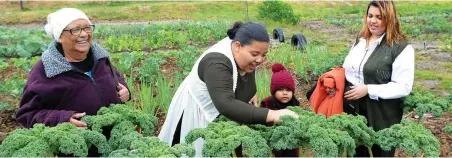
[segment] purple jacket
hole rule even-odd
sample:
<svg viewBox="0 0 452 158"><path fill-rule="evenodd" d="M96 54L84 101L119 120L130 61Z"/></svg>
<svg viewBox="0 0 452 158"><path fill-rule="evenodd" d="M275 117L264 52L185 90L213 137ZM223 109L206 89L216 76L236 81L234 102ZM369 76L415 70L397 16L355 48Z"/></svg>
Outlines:
<svg viewBox="0 0 452 158"><path fill-rule="evenodd" d="M22 98L20 102L20 107L15 115L18 122L22 123L25 127L30 128L36 123L42 123L48 126L54 126L63 122L68 122L71 116L75 113L81 113L86 112L87 115L95 115L100 108L112 104L121 103L120 99L117 93L114 76L111 69L107 51L95 43L92 44L90 50L94 56L94 65L92 71L92 78L84 73L75 70L57 50L54 41L42 55L40 60L34 65L28 77L27 82L24 88ZM120 83L127 87L126 83L118 71L114 70Z"/></svg>

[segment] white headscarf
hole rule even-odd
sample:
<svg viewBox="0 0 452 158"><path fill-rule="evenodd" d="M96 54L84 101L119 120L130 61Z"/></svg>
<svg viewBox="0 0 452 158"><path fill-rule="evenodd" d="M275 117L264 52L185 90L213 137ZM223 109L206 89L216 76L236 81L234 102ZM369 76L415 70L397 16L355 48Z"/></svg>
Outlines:
<svg viewBox="0 0 452 158"><path fill-rule="evenodd" d="M54 37L54 39L58 41L59 38L65 27L74 21L79 19L83 19L87 20L90 24L92 24L89 19L84 12L74 8L64 8L52 13L50 13L47 17L47 23L45 26L45 30L48 35Z"/></svg>

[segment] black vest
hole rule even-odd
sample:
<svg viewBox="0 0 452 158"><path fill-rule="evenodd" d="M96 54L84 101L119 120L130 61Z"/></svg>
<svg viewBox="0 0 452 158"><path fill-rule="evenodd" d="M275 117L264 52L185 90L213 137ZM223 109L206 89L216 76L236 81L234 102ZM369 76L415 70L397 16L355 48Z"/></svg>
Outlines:
<svg viewBox="0 0 452 158"><path fill-rule="evenodd" d="M375 49L370 56L366 62L363 68L364 84L385 84L391 81L392 73L392 65L394 61L397 57L405 48L408 44L407 41L399 41L391 47L386 41L386 35ZM363 114L367 118L369 126L373 127L373 129L377 131L382 129L387 128L394 124L400 123L403 113L403 98L391 99L383 99L379 98L377 102L377 100L370 99L368 95L365 96L357 101L347 102L347 104L353 104L356 110L365 108L367 112L365 113L357 112ZM344 112L345 108L346 104L344 104ZM350 111L347 113L351 113Z"/></svg>

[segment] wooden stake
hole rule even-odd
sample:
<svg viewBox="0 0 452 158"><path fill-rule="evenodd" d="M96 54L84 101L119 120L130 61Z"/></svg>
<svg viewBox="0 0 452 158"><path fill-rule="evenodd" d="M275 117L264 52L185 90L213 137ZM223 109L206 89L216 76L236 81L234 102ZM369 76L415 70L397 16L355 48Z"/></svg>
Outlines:
<svg viewBox="0 0 452 158"><path fill-rule="evenodd" d="M20 9L23 11L24 10L23 5L23 0L20 0Z"/></svg>
<svg viewBox="0 0 452 158"><path fill-rule="evenodd" d="M248 0L245 1L246 5L246 21L249 21L248 6Z"/></svg>

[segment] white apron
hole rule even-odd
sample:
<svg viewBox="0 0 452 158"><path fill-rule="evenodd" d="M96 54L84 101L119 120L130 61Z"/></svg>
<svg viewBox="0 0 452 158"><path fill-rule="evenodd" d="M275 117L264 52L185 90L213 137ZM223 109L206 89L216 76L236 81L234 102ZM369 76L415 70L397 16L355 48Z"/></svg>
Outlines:
<svg viewBox="0 0 452 158"><path fill-rule="evenodd" d="M204 56L209 53L214 52L222 53L230 59L233 67L233 75L231 76L233 79L233 91L235 91L237 84L237 77L238 77L236 64L232 54L231 47L232 40L227 37L210 48L201 55L196 62L191 71L178 88L170 104L167 116L158 137L162 141L166 142L171 145L176 128L182 114L183 114L180 135L180 143L185 142L185 137L192 129L199 128L203 128L207 127L208 123L213 121L219 114L212 101L208 92L206 84L198 78L198 67L199 63ZM202 150L203 140L198 138L193 144L196 151L196 157L202 157Z"/></svg>

